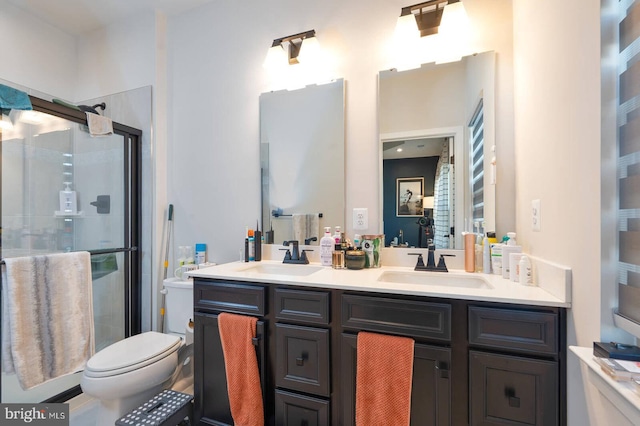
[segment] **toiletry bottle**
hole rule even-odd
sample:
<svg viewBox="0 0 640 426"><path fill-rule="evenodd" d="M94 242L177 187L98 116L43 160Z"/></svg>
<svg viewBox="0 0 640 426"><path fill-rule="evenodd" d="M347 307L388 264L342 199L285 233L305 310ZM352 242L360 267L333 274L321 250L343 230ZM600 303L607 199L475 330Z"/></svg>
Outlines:
<svg viewBox="0 0 640 426"><path fill-rule="evenodd" d="M202 243L197 243L195 246L195 264L197 265L204 264L206 261L206 244Z"/></svg>
<svg viewBox="0 0 640 426"><path fill-rule="evenodd" d="M340 245L341 243L341 227L336 225L334 234L333 236L335 245Z"/></svg>
<svg viewBox="0 0 640 426"><path fill-rule="evenodd" d="M472 233L464 233L464 250L465 272L475 272L475 235Z"/></svg>
<svg viewBox="0 0 640 426"><path fill-rule="evenodd" d="M476 234L475 253L475 272L483 272L483 259L482 238L480 233Z"/></svg>
<svg viewBox="0 0 640 426"><path fill-rule="evenodd" d="M185 264L194 264L195 262L194 256L193 253L193 247L189 246L184 246L185 254Z"/></svg>
<svg viewBox="0 0 640 426"><path fill-rule="evenodd" d="M353 243L356 250L359 250L361 247L361 235L359 234L355 234L354 237Z"/></svg>
<svg viewBox="0 0 640 426"><path fill-rule="evenodd" d="M258 221L257 220L256 229L254 232L255 254L255 261L261 261L262 249L262 241L263 243L262 233L259 229Z"/></svg>
<svg viewBox="0 0 640 426"><path fill-rule="evenodd" d="M519 277L519 281L521 285L533 285L532 269L530 260L528 256L524 255L520 258L519 267L520 271Z"/></svg>
<svg viewBox="0 0 640 426"><path fill-rule="evenodd" d="M486 275L487 274L491 273L491 254L489 237L485 236L483 240L483 271Z"/></svg>
<svg viewBox="0 0 640 426"><path fill-rule="evenodd" d="M65 189L59 192L60 211L65 214L77 214L77 199L76 192L71 190L69 186L71 182L65 182Z"/></svg>
<svg viewBox="0 0 640 426"><path fill-rule="evenodd" d="M178 258L177 260L178 266L183 266L186 262L186 257L185 246L179 246L178 251Z"/></svg>
<svg viewBox="0 0 640 426"><path fill-rule="evenodd" d="M492 245L491 246L491 267L493 274L502 276L502 249L505 244L497 243Z"/></svg>
<svg viewBox="0 0 640 426"><path fill-rule="evenodd" d="M506 279L510 279L511 273L511 267L517 265L511 265L510 259L511 259L510 253L522 253L522 246L517 245L516 236L516 232L508 232L507 235L508 240L502 250L502 276Z"/></svg>
<svg viewBox="0 0 640 426"><path fill-rule="evenodd" d="M331 227L325 227L325 232L323 236L320 241L320 252L321 262L322 266L332 266L332 253L334 249L335 241L331 234Z"/></svg>
<svg viewBox="0 0 640 426"><path fill-rule="evenodd" d="M248 242L249 248L248 246L249 256L249 261L255 261L255 242L254 231L250 229L248 232Z"/></svg>

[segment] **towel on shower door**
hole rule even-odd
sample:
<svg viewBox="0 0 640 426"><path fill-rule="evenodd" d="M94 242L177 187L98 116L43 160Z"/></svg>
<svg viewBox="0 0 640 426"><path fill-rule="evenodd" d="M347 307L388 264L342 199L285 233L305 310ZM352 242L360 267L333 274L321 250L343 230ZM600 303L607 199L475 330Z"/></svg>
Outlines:
<svg viewBox="0 0 640 426"><path fill-rule="evenodd" d="M26 390L55 378L82 370L90 357L94 354L95 346L90 254L85 251L32 257L6 258L2 274L2 352L3 370L7 373L16 373L21 386Z"/></svg>
<svg viewBox="0 0 640 426"><path fill-rule="evenodd" d="M32 105L28 94L24 92L5 85L0 84L0 109L4 114L8 114L11 109L22 110L32 110Z"/></svg>
<svg viewBox="0 0 640 426"><path fill-rule="evenodd" d="M91 136L105 136L113 134L113 124L111 119L98 114L95 114L90 112L86 112L87 121L89 132Z"/></svg>
<svg viewBox="0 0 640 426"><path fill-rule="evenodd" d="M319 239L319 218L318 214L293 214L293 220L294 240L298 241L303 245L305 240L314 237L315 237L317 242Z"/></svg>

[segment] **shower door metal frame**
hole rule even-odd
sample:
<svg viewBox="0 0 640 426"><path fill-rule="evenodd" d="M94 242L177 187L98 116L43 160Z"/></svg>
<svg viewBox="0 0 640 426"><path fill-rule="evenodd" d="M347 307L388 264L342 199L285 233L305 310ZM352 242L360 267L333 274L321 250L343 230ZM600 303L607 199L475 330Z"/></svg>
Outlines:
<svg viewBox="0 0 640 426"><path fill-rule="evenodd" d="M89 251L93 254L124 253L124 269L128 272L124 274L125 337L141 333L142 292L141 287L141 255L140 251L141 233L141 168L142 152L141 141L142 131L138 129L119 123L113 122L114 133L123 137L124 141L123 149L124 153L125 174L124 201L125 208L124 247ZM33 96L29 96L34 110L62 118L77 123L87 125L87 118L84 112L38 98ZM79 385L77 385L41 402L53 403L66 401L82 392ZM0 143L0 160L2 157L2 148ZM2 181L0 172L0 186ZM2 208L0 200L0 213Z"/></svg>

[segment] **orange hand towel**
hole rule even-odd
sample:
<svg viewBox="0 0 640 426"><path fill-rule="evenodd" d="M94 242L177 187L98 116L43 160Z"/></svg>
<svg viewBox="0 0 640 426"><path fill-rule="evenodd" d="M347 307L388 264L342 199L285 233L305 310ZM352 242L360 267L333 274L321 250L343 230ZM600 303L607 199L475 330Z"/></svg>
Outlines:
<svg viewBox="0 0 640 426"><path fill-rule="evenodd" d="M221 313L218 317L218 322L224 356L228 393L232 417L236 426L264 426L263 404L257 360L255 348L252 343L252 338L256 337L256 318L240 315Z"/></svg>
<svg viewBox="0 0 640 426"><path fill-rule="evenodd" d="M414 339L363 332L359 332L357 340L356 404L356 426L385 426L391 424L399 426L410 424L410 416L414 347Z"/></svg>

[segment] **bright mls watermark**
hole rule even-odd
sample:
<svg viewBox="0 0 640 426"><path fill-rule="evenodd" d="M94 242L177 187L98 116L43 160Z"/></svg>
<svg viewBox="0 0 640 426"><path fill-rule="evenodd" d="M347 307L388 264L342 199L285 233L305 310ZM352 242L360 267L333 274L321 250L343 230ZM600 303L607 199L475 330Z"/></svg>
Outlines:
<svg viewBox="0 0 640 426"><path fill-rule="evenodd" d="M69 405L61 403L22 404L15 403L2 403L0 406L0 422L1 426L26 425L55 426L69 426Z"/></svg>

